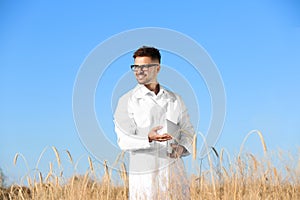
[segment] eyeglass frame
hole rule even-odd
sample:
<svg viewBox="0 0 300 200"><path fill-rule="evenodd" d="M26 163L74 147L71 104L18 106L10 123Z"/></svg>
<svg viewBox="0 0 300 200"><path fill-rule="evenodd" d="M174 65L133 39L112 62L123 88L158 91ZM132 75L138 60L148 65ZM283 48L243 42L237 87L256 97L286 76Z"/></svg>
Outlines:
<svg viewBox="0 0 300 200"><path fill-rule="evenodd" d="M160 65L157 63L149 63L151 64L136 65L135 64L131 65L130 66L131 70L133 71L137 71L139 70L134 68L138 68L143 71L149 71L147 70L151 67L158 66ZM145 67L146 70L144 70Z"/></svg>

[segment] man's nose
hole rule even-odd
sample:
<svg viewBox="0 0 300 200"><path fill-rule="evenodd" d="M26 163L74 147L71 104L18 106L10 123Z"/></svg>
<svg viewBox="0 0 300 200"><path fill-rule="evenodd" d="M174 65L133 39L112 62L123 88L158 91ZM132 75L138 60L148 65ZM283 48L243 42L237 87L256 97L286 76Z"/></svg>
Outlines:
<svg viewBox="0 0 300 200"><path fill-rule="evenodd" d="M143 71L144 68L143 67L139 67L137 71L137 73L142 73L140 72L144 73L144 69Z"/></svg>

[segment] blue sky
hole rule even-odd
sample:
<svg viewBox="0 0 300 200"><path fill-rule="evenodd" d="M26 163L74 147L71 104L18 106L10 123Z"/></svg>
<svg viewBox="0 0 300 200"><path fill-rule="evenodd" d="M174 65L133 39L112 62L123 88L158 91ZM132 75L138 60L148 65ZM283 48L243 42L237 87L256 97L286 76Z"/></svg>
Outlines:
<svg viewBox="0 0 300 200"><path fill-rule="evenodd" d="M182 33L192 38L206 50L216 64L223 79L227 101L226 107L227 111L223 131L216 148L225 148L233 154L237 153L245 135L253 129L261 130L264 135L269 149L275 151L279 149L295 152L299 146L300 120L300 26L299 2L294 1L256 1L240 2L236 1L226 2L212 1L208 2L194 1L183 3L155 1L141 3L138 1L122 2L111 1L82 3L71 1L28 2L14 1L1 1L0 6L0 92L1 96L0 103L0 166L11 181L16 181L27 172L21 161L15 168L12 161L15 153L20 152L26 157L30 169L34 168L40 154L46 146L56 146L59 151L69 150L75 159L88 154L78 136L73 118L72 107L72 96L74 83L82 62L97 45L114 35L127 30L146 27L158 27L171 29ZM203 111L201 111L200 129L204 132L209 122L209 95L203 91ZM246 144L246 150L256 153L262 153L258 137L251 136ZM49 162L54 160L54 154L49 149L42 158L39 168L43 171L47 171ZM121 63L127 66L132 62L130 53L117 60L115 64ZM176 65L176 59L164 52L167 59L164 64L171 66ZM106 84L115 84L107 79L105 84L97 86L101 88ZM98 92L95 97L97 102L100 97ZM102 108L96 103L97 112ZM192 74L186 74L188 81ZM112 113L106 113L110 119ZM87 166L82 166L83 171Z"/></svg>

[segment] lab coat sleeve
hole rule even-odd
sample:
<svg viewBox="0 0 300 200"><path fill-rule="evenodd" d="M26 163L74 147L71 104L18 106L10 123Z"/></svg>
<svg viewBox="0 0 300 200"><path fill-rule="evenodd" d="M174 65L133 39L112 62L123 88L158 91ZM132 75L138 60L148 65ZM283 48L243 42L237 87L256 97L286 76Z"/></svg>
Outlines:
<svg viewBox="0 0 300 200"><path fill-rule="evenodd" d="M150 148L150 144L148 138L149 137L145 137L137 136L136 133L136 126L135 122L133 118L133 113L131 113L130 102L130 94L127 94L120 98L120 99L117 106L114 116L115 131L117 135L118 140L118 144L121 150L126 151L136 150L141 149L145 149Z"/></svg>
<svg viewBox="0 0 300 200"><path fill-rule="evenodd" d="M191 124L189 116L188 111L181 97L179 96L177 96L180 113L178 121L179 121L179 125L181 130L180 135L180 140L177 142L181 145L184 146L186 150L182 156L186 156L190 154L192 151L193 138L195 133L194 130L193 125Z"/></svg>

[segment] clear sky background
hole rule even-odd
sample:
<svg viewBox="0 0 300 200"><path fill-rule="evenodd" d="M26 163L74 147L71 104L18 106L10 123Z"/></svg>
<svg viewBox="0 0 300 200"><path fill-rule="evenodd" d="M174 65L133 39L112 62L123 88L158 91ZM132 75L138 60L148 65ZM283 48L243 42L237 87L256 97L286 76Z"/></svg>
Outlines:
<svg viewBox="0 0 300 200"><path fill-rule="evenodd" d="M191 37L205 49L218 67L226 89L227 105L227 113L223 131L216 148L225 148L233 155L237 153L246 134L253 129L261 130L270 151L282 150L296 152L299 147L300 136L300 4L297 0L275 1L211 1L207 2L201 1L174 2L166 1L93 1L82 3L75 1L47 1L42 2L4 1L0 2L0 143L0 166L10 181L17 181L28 172L20 159L17 166L12 166L15 153L20 152L26 157L30 170L34 169L39 156L46 146L55 146L62 154L62 159L67 160L64 150L68 149L76 160L89 154L80 141L73 119L72 108L72 98L73 86L80 66L89 53L99 44L110 37L126 30L145 27L159 27L173 29ZM56 161L54 155L49 148L41 159L39 169L46 173L50 162ZM245 145L247 150L258 154L262 152L258 137L252 136ZM209 122L209 117L204 108L200 121L203 131ZM128 67L132 62L130 54L117 61ZM87 167L87 162L83 160L81 169L83 172ZM171 61L165 61L165 65L176 65ZM110 120L112 113L105 113ZM106 84L115 84L107 79ZM189 73L185 78L189 80ZM102 84L97 87L106 87ZM98 110L102 107L96 105Z"/></svg>

